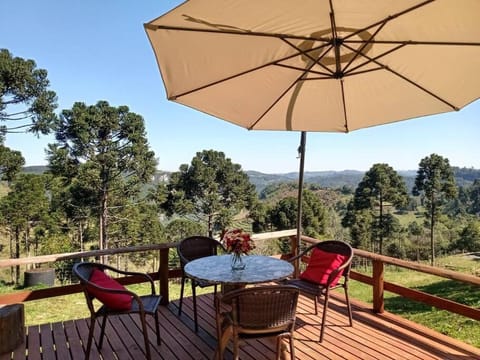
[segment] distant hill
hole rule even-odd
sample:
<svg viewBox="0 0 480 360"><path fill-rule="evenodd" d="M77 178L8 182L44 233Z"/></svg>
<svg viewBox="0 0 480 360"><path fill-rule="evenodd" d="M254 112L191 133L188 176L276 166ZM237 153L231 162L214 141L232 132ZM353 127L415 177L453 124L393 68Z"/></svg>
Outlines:
<svg viewBox="0 0 480 360"><path fill-rule="evenodd" d="M304 173L304 181L308 184L316 184L326 188L339 188L346 186L354 189L362 179L364 172L353 170L345 170L343 171L316 171L310 172L308 171ZM286 182L294 182L298 181L298 172L293 172L282 174L267 174L256 171L248 171L246 172L250 179L251 183L255 185L258 193L259 193L268 185Z"/></svg>
<svg viewBox="0 0 480 360"><path fill-rule="evenodd" d="M304 175L304 181L308 184L315 184L325 188L341 188L345 186L355 190L366 172L354 170L344 170L342 171L306 171ZM251 183L255 186L258 194L267 186L272 184L292 182L298 181L298 172L268 174L257 171L246 171ZM458 186L467 186L472 184L475 179L480 179L480 169L453 167L455 175L456 182ZM399 175L403 177L409 190L413 188L417 170L405 170L403 171L398 171ZM48 166L28 166L23 168L23 172L30 173L40 174L47 170ZM154 184L160 181L167 182L170 176L170 172L158 170L154 178Z"/></svg>
<svg viewBox="0 0 480 360"><path fill-rule="evenodd" d="M306 184L315 184L325 188L341 188L345 186L350 188L355 189L364 176L365 172L354 170L345 170L341 171L318 171L310 172L308 171L304 173L304 180ZM256 171L246 171L247 174L259 193L268 185L285 182L291 182L298 181L298 172L294 172L281 174L267 174ZM458 186L467 186L472 184L475 179L480 179L480 169L453 167L456 182ZM404 170L397 173L403 178L409 191L413 188L417 170Z"/></svg>
<svg viewBox="0 0 480 360"><path fill-rule="evenodd" d="M38 165L40 166L27 166L23 167L23 172L26 173L41 174L48 170L48 166L44 166Z"/></svg>

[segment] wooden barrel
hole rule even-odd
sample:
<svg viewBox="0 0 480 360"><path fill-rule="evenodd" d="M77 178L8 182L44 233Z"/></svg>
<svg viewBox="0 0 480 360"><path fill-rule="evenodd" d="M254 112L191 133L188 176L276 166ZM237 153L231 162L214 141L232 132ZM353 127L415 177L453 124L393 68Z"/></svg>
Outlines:
<svg viewBox="0 0 480 360"><path fill-rule="evenodd" d="M49 286L53 286L55 278L55 269L51 268L41 268L37 269L26 270L24 274L24 287L27 287L36 285L41 284Z"/></svg>
<svg viewBox="0 0 480 360"><path fill-rule="evenodd" d="M12 351L25 341L24 311L24 304L12 304L10 305L0 305L0 354L8 353Z"/></svg>

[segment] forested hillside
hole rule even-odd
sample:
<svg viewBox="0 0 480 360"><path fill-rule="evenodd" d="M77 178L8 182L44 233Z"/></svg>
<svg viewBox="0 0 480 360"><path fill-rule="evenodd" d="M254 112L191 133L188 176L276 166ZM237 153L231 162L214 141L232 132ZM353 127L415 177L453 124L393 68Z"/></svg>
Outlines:
<svg viewBox="0 0 480 360"><path fill-rule="evenodd" d="M311 184L318 185L323 188L328 188L337 189L345 187L355 190L365 173L357 170L344 170L342 171L306 171L304 175L305 184ZM257 171L246 171L251 183L255 186L259 195L268 185L275 184L293 182L298 180L298 172L268 174ZM462 186L471 185L475 179L480 179L480 169L452 167L455 175L455 179L458 186ZM403 171L398 171L399 175L403 178L410 191L413 187L416 174L416 170L405 170ZM29 173L40 174L47 170L47 166L25 166L22 171ZM154 182L168 181L170 172L166 171L158 170L154 177Z"/></svg>

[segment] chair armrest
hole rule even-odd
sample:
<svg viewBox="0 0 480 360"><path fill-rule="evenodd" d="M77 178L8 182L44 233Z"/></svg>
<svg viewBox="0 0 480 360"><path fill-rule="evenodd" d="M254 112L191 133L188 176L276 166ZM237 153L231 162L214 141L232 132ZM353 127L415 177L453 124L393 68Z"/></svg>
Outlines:
<svg viewBox="0 0 480 360"><path fill-rule="evenodd" d="M150 283L151 287L151 294L156 295L154 282L152 278L149 274L140 272L125 271L103 264L102 266L103 268L116 273L129 276L138 276L146 278L149 283Z"/></svg>
<svg viewBox="0 0 480 360"><path fill-rule="evenodd" d="M125 290L119 289L115 289L107 288L103 287L91 282L88 282L88 287L94 287L104 292L108 293L117 294L128 295L132 297L132 301L136 301L138 303L138 307L143 313L144 309L144 306L142 301L139 295L127 289Z"/></svg>
<svg viewBox="0 0 480 360"><path fill-rule="evenodd" d="M315 247L316 247L316 244L312 244L295 256L288 259L286 259L286 261L291 262L293 262L298 259L304 256Z"/></svg>
<svg viewBox="0 0 480 360"><path fill-rule="evenodd" d="M137 295L133 292L127 289L125 290L119 289L115 289L103 287L98 285L94 283L89 281L87 284L88 287L91 287L96 288L102 291L110 293L124 294L132 296L136 296Z"/></svg>

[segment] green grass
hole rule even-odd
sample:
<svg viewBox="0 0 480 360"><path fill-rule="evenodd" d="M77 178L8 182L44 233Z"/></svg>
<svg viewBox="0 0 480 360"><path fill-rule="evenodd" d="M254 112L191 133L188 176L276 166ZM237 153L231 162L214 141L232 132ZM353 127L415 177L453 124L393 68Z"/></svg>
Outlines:
<svg viewBox="0 0 480 360"><path fill-rule="evenodd" d="M409 300L392 293L385 292L385 310L454 338L480 348L480 327L478 321L429 306L425 304ZM410 270L387 266L385 274L385 281L411 288L467 305L474 308L480 308L480 287L462 283ZM372 290L371 286L352 280L349 293L351 297L372 304ZM459 263L470 272L472 268L478 267L474 260L467 261L461 257L456 256L442 259L453 266L460 267Z"/></svg>
<svg viewBox="0 0 480 360"><path fill-rule="evenodd" d="M417 212L411 211L406 212L408 213L402 214L395 214L395 215L398 219L401 225L402 226L406 227L412 222L417 222L420 226L423 222L425 217L420 217L415 214Z"/></svg>

